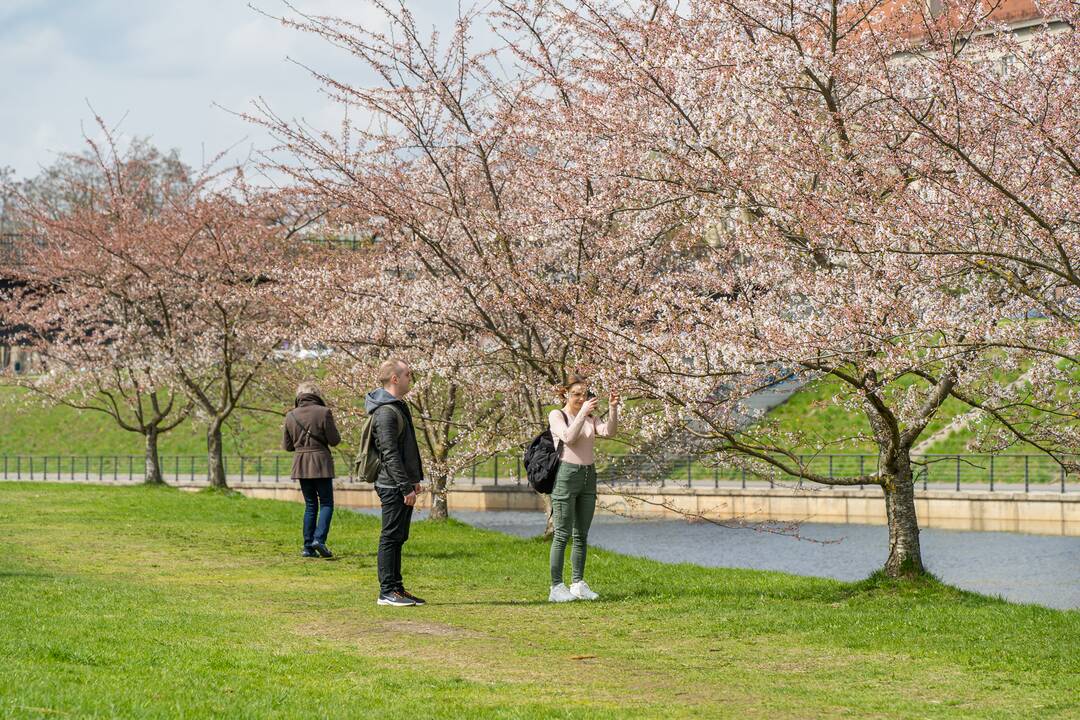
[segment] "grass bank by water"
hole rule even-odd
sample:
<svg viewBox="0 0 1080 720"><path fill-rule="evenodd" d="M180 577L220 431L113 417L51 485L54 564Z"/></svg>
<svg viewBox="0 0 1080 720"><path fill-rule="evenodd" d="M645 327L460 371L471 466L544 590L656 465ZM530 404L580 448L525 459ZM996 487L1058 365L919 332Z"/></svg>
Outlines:
<svg viewBox="0 0 1080 720"><path fill-rule="evenodd" d="M377 519L339 511L332 532L335 561L305 561L298 557L299 506L214 493L189 494L167 489L1 483L0 493L0 716L14 718L64 717L292 717L439 718L838 717L1075 717L1080 654L1080 613L1016 605L960 591L929 580L901 585L873 580L854 584L764 572L669 565L595 550L590 556L589 581L605 598L598 603L547 604L545 544L516 539L454 523L417 523L407 549L405 573L411 589L430 600L424 608L392 609L374 605Z"/></svg>

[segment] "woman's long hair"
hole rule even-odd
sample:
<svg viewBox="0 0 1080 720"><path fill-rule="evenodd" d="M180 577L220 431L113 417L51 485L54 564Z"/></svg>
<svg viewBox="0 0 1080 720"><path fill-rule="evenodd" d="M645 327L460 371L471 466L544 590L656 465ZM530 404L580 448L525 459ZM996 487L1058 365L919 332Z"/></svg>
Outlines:
<svg viewBox="0 0 1080 720"><path fill-rule="evenodd" d="M567 375L565 381L562 385L557 386L556 391L557 396L564 402L566 401L570 388L577 384L582 384L589 385L589 378L586 376L576 371Z"/></svg>

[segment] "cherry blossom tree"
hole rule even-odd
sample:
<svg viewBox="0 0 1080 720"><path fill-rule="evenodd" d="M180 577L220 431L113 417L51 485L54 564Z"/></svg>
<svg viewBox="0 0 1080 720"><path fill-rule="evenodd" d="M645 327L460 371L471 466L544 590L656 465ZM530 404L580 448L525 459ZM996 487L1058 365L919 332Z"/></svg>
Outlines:
<svg viewBox="0 0 1080 720"><path fill-rule="evenodd" d="M352 232L377 238L359 270L340 257L332 285L346 301L327 317L323 337L332 345L368 358L354 365L362 374L347 381L356 389L370 382L370 369L376 355L400 354L421 371L421 384L411 397L422 420L421 438L435 472L436 513L442 513L444 488L454 475L478 457L516 447L546 422L545 406L555 398L551 391L575 358L571 313L554 324L536 309L551 305L552 293L574 293L592 226L578 209L592 197L586 178L536 159L528 150L534 127L528 120L537 104L529 94L532 78L501 75L492 51L474 48L475 12L463 12L448 39L422 36L406 6L373 2L387 23L385 32L362 27L341 18L298 16L283 18L285 24L320 36L351 53L363 67L374 70L381 82L364 88L312 71L328 95L340 102L350 119L362 118L366 126L347 121L340 135L315 132L302 123L280 118L264 104L251 119L269 128L281 142L279 169L333 210L335 221Z"/></svg>
<svg viewBox="0 0 1080 720"><path fill-rule="evenodd" d="M293 328L302 323L301 301L306 290L291 279L296 267L303 266L307 248L286 238L280 228L266 221L274 207L266 208L267 199L241 185L234 185L226 191L219 190L198 199L192 206L184 208L178 224L184 231L154 243L156 252L141 262L139 267L159 274L163 282L155 291L154 315L147 315L156 353L183 388L207 425L209 476L211 486L226 487L221 429L267 367L275 350L293 334Z"/></svg>
<svg viewBox="0 0 1080 720"><path fill-rule="evenodd" d="M922 572L914 499L912 447L949 397L980 402L960 388L976 386L1000 363L991 337L1029 306L969 270L926 253L896 253L913 237L949 233L919 195L931 175L948 169L914 163L912 122L887 100L923 90L904 79L904 60L921 41L916 27L937 22L928 10L875 3L781 2L753 2L527 3L508 6L547 32L531 49L537 68L545 64L546 36L577 48L577 63L555 83L553 106L565 92L577 109L546 135L545 152L619 189L610 212L621 215L622 234L599 234L593 242L612 245L613 274L638 281L604 284L592 298L600 310L579 327L582 346L596 350L600 363L624 368L650 396L665 399L671 424L683 420L694 447L813 482L834 485L879 484L883 491L890 532L886 573L896 575ZM848 438L815 438L752 421L745 399L781 375L829 375L846 388L836 400L865 413L880 458L874 471L829 477L812 471L802 457L841 443ZM660 271L632 259L647 251L666 259ZM673 219L678 232L659 233Z"/></svg>
<svg viewBox="0 0 1080 720"><path fill-rule="evenodd" d="M870 2L642 2L503 2L495 4L491 20L517 65L511 74L500 74L497 53L470 51L475 14L464 13L447 43L421 37L406 7L376 3L391 29L376 32L336 18L298 16L283 21L343 47L382 78L378 87L360 87L312 71L328 94L368 127L346 123L340 136L316 132L261 107L254 120L272 129L292 160L279 167L323 202L378 237L382 265L415 283L402 316L449 332L443 348L451 357L491 359L487 367L510 368L529 399L525 412L541 421L544 392L570 363L589 362L603 384L625 383L666 410L641 424L657 435L682 427L695 448L818 483L881 485L890 527L887 573L921 573L911 449L949 397L988 408L990 369L1002 365L1002 327L1027 334L1031 326L1012 322L1031 306L976 266L961 266L950 255L909 251L913 239L953 232L934 212L926 189L956 165L919 163L920 132L899 100L927 96L908 68L929 27L952 28L954 41L971 33L971 17L995 22L992 8L934 15L928 8ZM779 375L829 374L846 389L838 400L864 412L880 459L873 471L825 479L799 457L810 442L818 452L845 440L786 433L748 416L745 399ZM470 387L474 396L496 396L506 370ZM361 320L337 335L362 340L370 335ZM1023 343L1004 362L1024 366Z"/></svg>
<svg viewBox="0 0 1080 720"><path fill-rule="evenodd" d="M21 252L23 261L7 271L12 282L0 300L0 321L15 329L14 341L37 352L45 365L43 372L15 380L42 401L105 414L121 428L144 436L146 483L163 483L158 454L158 439L183 421L191 408L151 352L147 334L132 307L109 292L110 288L128 281L128 270L109 256L129 240L116 237L128 231L112 203L118 198L109 191L123 187L132 213L155 215L176 187L190 188L188 169L138 138L121 153L111 143L107 160L94 143L86 153L64 156L34 180L10 185L4 211L11 211L13 224L36 240Z"/></svg>
<svg viewBox="0 0 1080 720"><path fill-rule="evenodd" d="M308 305L324 309L295 336L304 345L324 345L332 351L305 372L317 374L343 428L344 463L351 464L358 439L354 434L364 414L364 395L376 386L377 367L389 357L398 357L411 364L415 385L406 399L412 411L432 493L432 518L439 519L447 517L447 496L456 477L460 477L477 461L517 445L531 428L527 414L521 410L533 399L517 379L517 365L473 341L470 331L447 320L453 310L438 301L442 290L422 266L407 266L409 259L398 255L392 246L367 241L355 249L332 249L310 265Z"/></svg>
<svg viewBox="0 0 1080 720"><path fill-rule="evenodd" d="M1000 449L1019 440L1054 454L1065 467L1076 469L1075 458L1068 457L1080 441L1077 384L1076 314L1078 285L1074 266L1080 240L1077 223L1080 176L1077 153L1080 131L1074 112L1080 86L1076 61L1080 40L1075 30L1078 10L1074 3L958 3L947 3L939 16L922 25L893 75L878 77L875 88L885 103L893 125L882 133L902 133L906 142L897 145L898 158L916 178L895 209L915 219L887 243L874 243L887 251L928 256L951 265L952 272L973 275L1013 298L1014 316L995 327L991 339L998 357L1019 379L1002 385L984 377L977 387L959 390L989 421L989 448Z"/></svg>
<svg viewBox="0 0 1080 720"><path fill-rule="evenodd" d="M287 281L290 269L303 262L304 246L287 241L287 232L270 219L283 216L272 195L250 189L239 169L177 176L146 172L145 165L119 151L110 130L99 121L105 141L89 141L91 152L76 162L75 184L51 202L29 194L25 197L34 232L47 241L28 271L36 278L58 278L39 305L26 293L16 299L16 310L41 312L39 336L68 367L82 369L106 356L123 365L103 367L120 373L110 387L123 386L130 407L172 409L190 404L192 412L207 423L209 482L216 487L226 487L221 429L265 367L272 352L289 334L296 317L293 298L304 291ZM187 397L182 404L156 397L158 388ZM148 424L148 444L155 431L171 425L162 418ZM52 328L66 313L68 326L55 333ZM75 372L63 382L78 382Z"/></svg>

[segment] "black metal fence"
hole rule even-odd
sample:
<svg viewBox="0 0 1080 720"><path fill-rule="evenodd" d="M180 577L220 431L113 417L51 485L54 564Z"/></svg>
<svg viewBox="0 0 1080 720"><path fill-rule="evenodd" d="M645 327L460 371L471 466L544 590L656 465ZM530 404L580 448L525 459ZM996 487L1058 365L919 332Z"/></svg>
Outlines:
<svg viewBox="0 0 1080 720"><path fill-rule="evenodd" d="M1033 488L1043 491L1053 487L1064 493L1070 478L1063 467L1049 456L1037 454L923 454L913 456L916 483L924 489L985 490L992 492L1000 489L1029 491ZM673 459L672 468L660 482L688 486L737 482L743 486L755 476L744 469L718 466L694 456L683 456ZM826 478L850 477L876 473L879 468L879 456L869 454L823 454L798 456L799 463L808 471ZM1080 455L1063 457L1070 465L1080 461ZM785 458L787 465L794 464Z"/></svg>
<svg viewBox="0 0 1080 720"><path fill-rule="evenodd" d="M917 486L927 490L936 489L1025 492L1040 491L1066 492L1071 479L1055 461L1044 455L1002 454L998 455L959 454L915 456ZM144 478L144 455L5 455L0 458L0 477L6 480L33 480L138 482ZM708 464L695 456L667 456L656 472L643 472L630 478L618 471L618 464L598 467L601 481L624 485L657 485L664 487L769 487L793 484L794 478L761 478L745 469ZM274 482L289 480L293 460L290 455L248 456L229 455L224 458L225 472L230 481L251 482ZM526 486L521 455L496 455L477 462L455 480L457 484ZM812 472L831 478L861 475L877 472L877 455L833 454L800 457L800 462ZM164 480L176 484L204 482L209 475L206 455L161 455L159 462Z"/></svg>
<svg viewBox="0 0 1080 720"><path fill-rule="evenodd" d="M8 455L0 457L0 476L5 479L94 481L99 479L107 481L142 481L145 473L145 456L141 455ZM227 456L223 458L226 475L246 481L270 481L288 479L291 473L292 456ZM209 475L207 455L163 455L159 457L159 466L164 479L178 483L205 480Z"/></svg>

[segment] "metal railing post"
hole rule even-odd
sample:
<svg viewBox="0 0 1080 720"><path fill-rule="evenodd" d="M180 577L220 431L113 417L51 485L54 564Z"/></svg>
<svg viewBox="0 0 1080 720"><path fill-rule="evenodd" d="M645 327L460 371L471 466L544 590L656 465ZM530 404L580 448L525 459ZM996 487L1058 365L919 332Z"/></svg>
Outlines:
<svg viewBox="0 0 1080 720"><path fill-rule="evenodd" d="M989 453L945 453L913 456L913 465L918 468L912 479L918 488L921 473L921 489L928 492L933 458L944 463L951 456L954 462L953 488L956 492L975 491L983 476L987 483L987 491L996 493L1003 482L1007 490L1020 484L1022 474L1023 492L1039 492L1043 486L1050 492L1054 482L1051 474L1044 483L1040 464L1049 460L1043 456L1019 453L1004 455L1004 475L999 479L998 455ZM80 475L88 483L118 483L122 475L120 460L127 458L127 482L135 482L135 462L141 455L5 455L0 460L2 478L6 480L69 481L78 482ZM669 479L674 487L684 487L677 479L684 475L687 489L694 489L700 463L703 486L708 487L709 466L702 457L692 453L667 455L643 473L636 473L633 483L652 482L666 489ZM493 485L524 486L524 462L520 456L503 459L499 453L474 460L469 471L460 478L462 482L469 478L474 486L490 480ZM749 477L749 468L738 468L717 462L712 468L713 487L719 490L721 478L737 487L748 488L750 479L767 480L769 489L783 488L784 479ZM231 455L234 465L239 457L239 482L271 482L270 457ZM857 457L859 476L867 476L868 469L867 454L827 454L827 467L818 467L832 480L849 471L848 461ZM189 468L182 468L184 456L174 455L173 460L173 475L176 482L181 483L181 475L188 475L193 484L196 480L200 455L189 456ZM1058 492L1068 493L1069 468L1059 468ZM825 458L798 453L795 457L802 468ZM281 457L274 455L272 477L275 482L282 481ZM609 466L601 475L615 481L620 475ZM162 473L167 477L168 456L160 456ZM965 463L972 463L975 471L965 480ZM222 456L223 469L228 474L230 456ZM480 472L479 466L489 462L491 471ZM946 479L943 473L933 475L944 486ZM90 469L95 457L97 461L96 478ZM106 460L112 464L110 479L107 475ZM681 459L686 463L684 470L677 466ZM256 463L255 472L251 473L250 462ZM859 490L865 490L865 481L858 484ZM1032 469L1032 457L1036 459L1036 467ZM84 466L79 468L80 457Z"/></svg>

